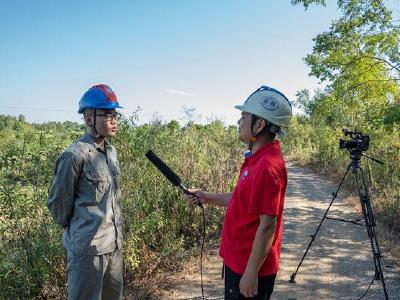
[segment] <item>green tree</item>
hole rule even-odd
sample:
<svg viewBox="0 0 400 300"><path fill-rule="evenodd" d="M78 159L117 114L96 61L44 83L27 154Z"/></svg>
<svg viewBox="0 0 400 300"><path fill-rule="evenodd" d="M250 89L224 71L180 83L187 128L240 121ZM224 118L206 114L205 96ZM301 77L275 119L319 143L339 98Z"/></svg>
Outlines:
<svg viewBox="0 0 400 300"><path fill-rule="evenodd" d="M400 67L400 31L393 21L391 10L387 8L382 0L359 0L347 1L339 0L337 4L343 15L337 20L333 21L329 30L318 35L313 39L315 43L311 54L306 56L305 62L311 69L310 75L317 77L320 81L326 83L326 89L312 98L303 92L299 93L299 104L303 106L307 114L316 113L325 116L333 114L339 123L354 126L362 124L372 126L382 123L389 111L394 111L390 99L398 99L399 95ZM312 3L325 5L325 1L312 0L292 1L293 4L303 4L306 8ZM398 120L396 113L394 117L386 118L386 123L394 122Z"/></svg>
<svg viewBox="0 0 400 300"><path fill-rule="evenodd" d="M383 159L386 163L383 167L366 161L364 167L368 168L368 177L373 191L379 191L374 203L378 218L388 231L400 234L400 151L400 26L393 20L392 12L383 0L338 0L337 4L341 12L340 18L333 21L329 29L313 38L314 46L312 52L305 57L305 62L310 68L310 75L315 76L326 87L316 91L313 97L308 90L299 90L297 104L304 109L306 116L294 118L285 146L288 153L299 162L310 165L323 172L341 177L344 169L344 162L349 160L347 153L338 149L338 141L342 134L340 128L345 127L355 128L371 136L369 155ZM325 0L292 0L292 5L301 4L307 9L311 4L326 5Z"/></svg>

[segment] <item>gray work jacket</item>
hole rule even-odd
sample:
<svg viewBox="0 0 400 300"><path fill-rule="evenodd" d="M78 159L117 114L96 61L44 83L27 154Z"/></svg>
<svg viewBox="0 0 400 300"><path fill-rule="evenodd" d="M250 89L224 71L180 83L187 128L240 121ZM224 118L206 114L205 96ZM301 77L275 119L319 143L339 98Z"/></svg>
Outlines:
<svg viewBox="0 0 400 300"><path fill-rule="evenodd" d="M103 150L91 135L85 134L80 141L74 143L61 154L56 164L54 180L50 189L48 199L48 207L55 223L59 224L65 229L63 239L66 250L73 255L101 255L122 247L122 222L121 207L120 174L116 149L105 140L105 146Z"/></svg>

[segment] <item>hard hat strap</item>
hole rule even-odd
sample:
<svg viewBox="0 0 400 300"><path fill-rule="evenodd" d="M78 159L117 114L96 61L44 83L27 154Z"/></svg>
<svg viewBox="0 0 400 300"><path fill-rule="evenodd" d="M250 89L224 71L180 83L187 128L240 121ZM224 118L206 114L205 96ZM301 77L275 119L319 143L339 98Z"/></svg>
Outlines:
<svg viewBox="0 0 400 300"><path fill-rule="evenodd" d="M96 121L97 117L96 116L97 111L95 108L93 111L93 119L94 117L93 127L95 135L95 137L98 137L98 133L96 127Z"/></svg>
<svg viewBox="0 0 400 300"><path fill-rule="evenodd" d="M254 126L258 118L258 117L252 114L252 118L250 127L251 133L252 137L251 135L250 141L248 146L248 150L252 151L253 147L257 137L257 134L254 134L253 129Z"/></svg>
<svg viewBox="0 0 400 300"><path fill-rule="evenodd" d="M276 134L282 129L280 127L264 119L252 114L252 118L250 127L252 138L251 136L248 148L251 152L253 147L253 146L257 138L257 136L267 132L271 135L272 138L275 138ZM265 121L266 125L259 133L254 133L253 129L255 124L258 119L261 119Z"/></svg>

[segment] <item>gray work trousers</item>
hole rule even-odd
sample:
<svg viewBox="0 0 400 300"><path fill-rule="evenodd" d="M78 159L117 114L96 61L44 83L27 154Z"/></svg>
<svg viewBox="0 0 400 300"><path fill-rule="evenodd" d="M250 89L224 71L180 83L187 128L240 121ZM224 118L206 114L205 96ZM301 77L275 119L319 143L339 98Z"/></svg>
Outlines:
<svg viewBox="0 0 400 300"><path fill-rule="evenodd" d="M77 257L69 254L67 256L68 286L68 300L76 300L80 299L89 300L118 300L122 299L123 286L122 255L122 249L118 249L113 252L107 253L103 255L94 256L92 255L81 255Z"/></svg>

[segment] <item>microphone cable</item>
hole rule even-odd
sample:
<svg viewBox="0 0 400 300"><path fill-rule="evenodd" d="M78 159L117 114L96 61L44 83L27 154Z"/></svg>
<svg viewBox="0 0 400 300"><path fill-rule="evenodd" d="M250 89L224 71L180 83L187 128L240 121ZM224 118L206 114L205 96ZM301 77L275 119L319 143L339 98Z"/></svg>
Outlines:
<svg viewBox="0 0 400 300"><path fill-rule="evenodd" d="M204 300L204 293L203 274L203 254L205 239L206 231L205 210L203 206L201 207L202 213L202 239L201 243L200 260L200 268L201 286L202 300Z"/></svg>

